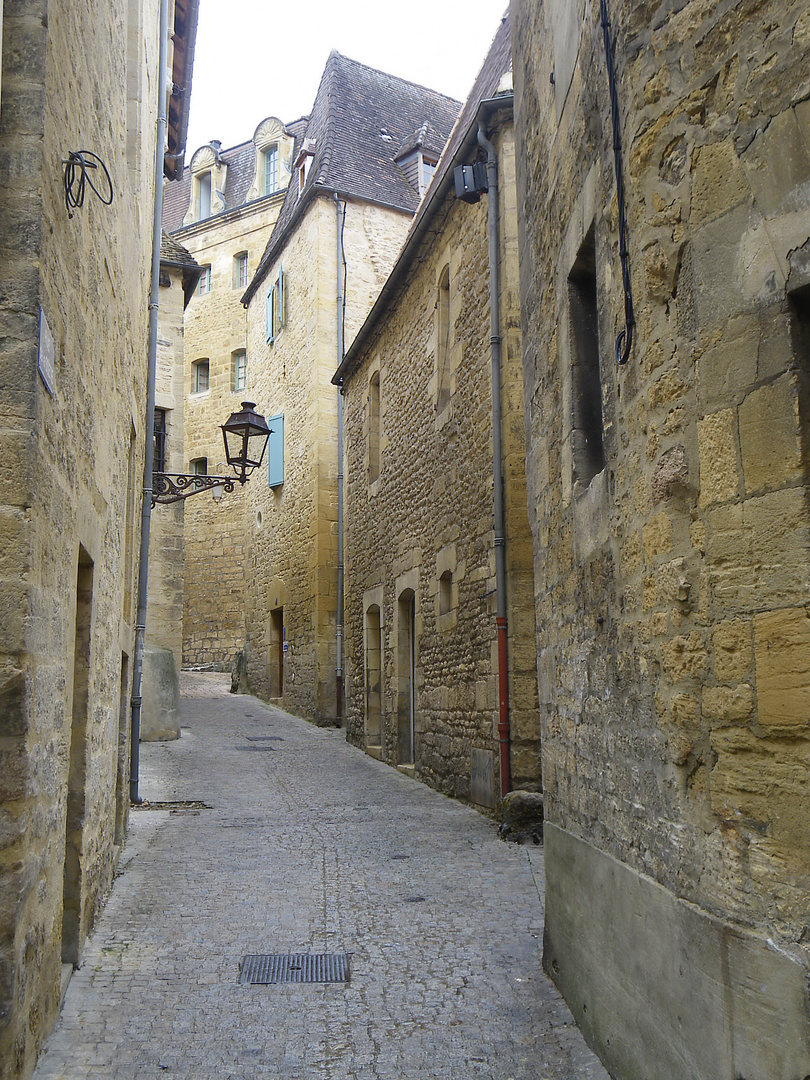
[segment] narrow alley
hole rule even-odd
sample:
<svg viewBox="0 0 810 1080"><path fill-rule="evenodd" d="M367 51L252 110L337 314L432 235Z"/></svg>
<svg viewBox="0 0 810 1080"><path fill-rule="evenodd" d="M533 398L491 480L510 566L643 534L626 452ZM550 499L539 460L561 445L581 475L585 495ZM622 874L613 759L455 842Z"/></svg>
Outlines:
<svg viewBox="0 0 810 1080"><path fill-rule="evenodd" d="M482 1077L488 1080L607 1080L607 1074L586 1046L562 998L541 971L543 850L501 842L494 822L347 746L342 730L320 729L247 696L230 696L224 675L183 675L182 736L177 742L143 744L141 796L150 803L177 803L176 808L133 810L118 877L67 991L62 1016L37 1066L35 1080L226 1080L240 1078L391 1080ZM247 954L349 954L350 978L347 982L239 985L240 960Z"/></svg>

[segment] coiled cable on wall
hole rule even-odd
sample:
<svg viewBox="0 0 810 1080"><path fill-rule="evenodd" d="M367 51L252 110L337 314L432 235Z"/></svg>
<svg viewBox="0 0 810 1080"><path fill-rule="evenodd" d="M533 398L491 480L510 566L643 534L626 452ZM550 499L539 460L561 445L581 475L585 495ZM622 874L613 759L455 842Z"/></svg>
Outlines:
<svg viewBox="0 0 810 1080"><path fill-rule="evenodd" d="M618 97L610 36L610 24L606 0L600 0L600 10L604 41L610 96L614 159L617 193L619 224L619 248L624 296L625 318L625 326L616 339L616 360L619 365L625 364L628 360L632 345L635 321L633 308L629 253L627 245L627 230L624 187L623 181L621 135Z"/></svg>
<svg viewBox="0 0 810 1080"><path fill-rule="evenodd" d="M64 168L63 180L65 203L69 219L73 217L72 210L80 208L84 203L85 190L88 185L105 205L110 205L113 198L113 188L110 175L104 162L93 152L81 150L74 152L69 152L67 161L63 162ZM93 180L89 174L91 170L98 170Z"/></svg>

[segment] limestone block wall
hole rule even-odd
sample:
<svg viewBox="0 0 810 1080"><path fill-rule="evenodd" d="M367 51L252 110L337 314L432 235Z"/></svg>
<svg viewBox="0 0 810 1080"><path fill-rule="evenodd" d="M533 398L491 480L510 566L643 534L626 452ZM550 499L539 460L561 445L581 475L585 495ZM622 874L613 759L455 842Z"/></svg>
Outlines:
<svg viewBox="0 0 810 1080"><path fill-rule="evenodd" d="M182 660L182 630L184 587L184 503L153 507L151 519L146 639L148 643L172 651L178 671ZM166 424L165 449L165 472L184 472L184 348L183 325L184 299L182 270L172 267L163 267L160 294L156 379L156 408L165 410Z"/></svg>
<svg viewBox="0 0 810 1080"><path fill-rule="evenodd" d="M256 361L256 402L266 417L283 416L284 444L284 481L271 489L266 474L247 485L248 524L246 630L249 683L254 694L283 699L285 708L320 723L334 723L336 710L335 642L337 527L337 397L330 380L337 366L337 210L334 200L319 196L308 206L248 309L249 353ZM347 205L344 244L347 266L347 326L358 328L387 276L407 227L408 216L351 200ZM265 341L265 301L283 266L285 297L284 324L271 345Z"/></svg>
<svg viewBox="0 0 810 1080"><path fill-rule="evenodd" d="M244 400L255 400L258 359L247 344L247 317L240 300L244 289L235 273L235 256L247 253L249 278L254 274L283 201L283 191L181 230L174 235L202 265L211 267L210 291L193 296L186 311L184 329L185 436L183 472L198 458L207 458L209 473L225 473L221 426ZM209 493L193 496L185 503L185 571L183 612L183 666L214 665L229 670L244 641L244 533L245 493L238 489L217 503ZM209 361L208 390L198 393L194 383L194 365L203 358ZM247 349L246 387L237 389L235 352Z"/></svg>
<svg viewBox="0 0 810 1080"><path fill-rule="evenodd" d="M348 739L391 764L413 766L417 777L448 794L471 799L472 751L489 753L488 806L498 789L498 706L493 496L487 200L469 206L450 195L436 214L436 225L417 256L394 308L382 316L345 385L346 477L346 686ZM532 559L526 500L517 249L517 219L513 139L510 127L498 131L501 217L501 323L503 339L503 455L506 489L510 683L513 785L536 787L540 780L533 609ZM447 316L437 313L446 291ZM412 693L414 735L410 735Z"/></svg>
<svg viewBox="0 0 810 1080"><path fill-rule="evenodd" d="M62 964L78 961L87 932L109 886L128 808L128 699L142 466L154 162L155 88L157 53L157 3L130 4L129 23L122 7L52 0L4 7L0 222L3 250L0 313L3 342L0 387L0 518L3 539L0 575L0 1075L26 1078L57 1013ZM115 191L110 207L90 193L70 219L64 204L61 161L77 149L91 149L106 163ZM54 344L38 349L40 306ZM49 386L37 372L38 352ZM88 107L95 94L105 108Z"/></svg>
<svg viewBox="0 0 810 1080"><path fill-rule="evenodd" d="M804 6L764 0L747 3L608 3L616 58L636 336L628 365L619 370L612 355L623 312L609 96L598 5L519 1L513 4L525 379L530 517L535 553L537 644L549 848L546 959L590 1037L617 1075L804 1077L810 1056L804 983L807 975L808 802L803 787L807 763L810 540L807 507L808 263L810 150L806 71L810 26ZM604 465L589 473L581 442L582 412L595 396L601 407ZM581 311L593 303L598 330L598 378L587 375ZM637 927L613 924L630 890ZM704 1055L689 1038L693 1021L717 1054ZM758 989L768 964L768 994Z"/></svg>

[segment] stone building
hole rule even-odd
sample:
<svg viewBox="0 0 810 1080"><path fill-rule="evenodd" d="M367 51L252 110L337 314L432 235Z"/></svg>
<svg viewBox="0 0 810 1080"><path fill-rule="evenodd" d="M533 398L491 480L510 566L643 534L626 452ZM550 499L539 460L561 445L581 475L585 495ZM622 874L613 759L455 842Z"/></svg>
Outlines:
<svg viewBox="0 0 810 1080"><path fill-rule="evenodd" d="M512 4L529 508L533 536L547 879L544 958L587 1036L617 1078L796 1080L810 1074L808 983L810 688L810 518L808 511L810 331L810 9L786 0L656 3L608 0L608 52L598 5L576 0L517 0ZM615 58L614 114L607 57Z"/></svg>
<svg viewBox="0 0 810 1080"><path fill-rule="evenodd" d="M512 103L510 26L506 16L451 136L391 274L332 381L343 386L345 409L345 532L346 734L355 745L446 792L492 807L503 789L540 785L531 540L527 517ZM497 267L489 266L490 206L486 190L466 202L456 196L453 170L488 156L478 141L479 130L492 142L497 178ZM505 649L508 714L499 717L498 580L496 537L504 541ZM501 430L494 430L490 280L500 283L495 324L501 341L498 374ZM504 512L502 524L494 509L493 440L500 446ZM512 743L505 761L512 769L500 776L500 735ZM512 730L499 733L499 718Z"/></svg>
<svg viewBox="0 0 810 1080"><path fill-rule="evenodd" d="M299 120L287 125L270 116L258 125L251 140L226 151L215 141L196 150L180 182L166 193L163 218L164 228L191 253L203 270L184 320L185 471L221 473L224 454L220 426L245 398L255 393L255 362L248 362L246 313L240 299L256 270L279 214L292 173L295 148L306 121ZM211 665L229 670L244 641L244 493L240 490L216 500L203 493L185 504L185 586L183 616L183 662L186 666Z"/></svg>
<svg viewBox="0 0 810 1080"><path fill-rule="evenodd" d="M160 266L160 301L156 372L154 469L159 472L185 473L184 422L184 312L198 284L202 269L186 249L164 233L162 239ZM147 631L147 644L171 650L178 670L182 663L182 620L184 593L184 501L158 507L151 517Z"/></svg>
<svg viewBox="0 0 810 1080"><path fill-rule="evenodd" d="M367 67L333 52L329 57L303 137L296 148L292 176L275 229L243 300L247 307L251 398L270 423L269 471L249 484L245 493L249 514L246 528L245 646L250 688L263 697L283 700L285 708L320 723L333 723L340 717L336 640L338 522L337 392L330 382L346 342L356 333L385 281L460 107L459 103L424 88Z"/></svg>
<svg viewBox="0 0 810 1080"><path fill-rule="evenodd" d="M105 6L81 0L34 0L23 5L6 3L2 11L2 98L0 102L0 234L3 244L0 296L2 335L0 514L2 549L0 564L0 1075L11 1080L28 1076L59 1007L61 985L80 956L86 935L110 885L128 811L129 698L144 447L149 285L155 194L159 0ZM190 87L197 0L175 0L168 76L179 86ZM169 108L166 174L178 169L188 119L182 93ZM65 163L81 150L92 166L83 204L65 204ZM67 173L68 192L78 198L78 186ZM81 160L73 157L74 181L80 178Z"/></svg>

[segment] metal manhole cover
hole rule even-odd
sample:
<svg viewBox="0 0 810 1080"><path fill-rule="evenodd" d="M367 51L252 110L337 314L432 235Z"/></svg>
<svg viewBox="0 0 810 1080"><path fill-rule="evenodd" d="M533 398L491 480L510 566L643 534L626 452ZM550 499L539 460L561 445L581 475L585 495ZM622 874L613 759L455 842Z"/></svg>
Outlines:
<svg viewBox="0 0 810 1080"><path fill-rule="evenodd" d="M242 751L275 751L275 747L263 744L259 745L236 746L235 749Z"/></svg>
<svg viewBox="0 0 810 1080"><path fill-rule="evenodd" d="M262 985L293 982L302 983L345 983L349 981L349 954L250 954L243 957L239 969L239 985Z"/></svg>

